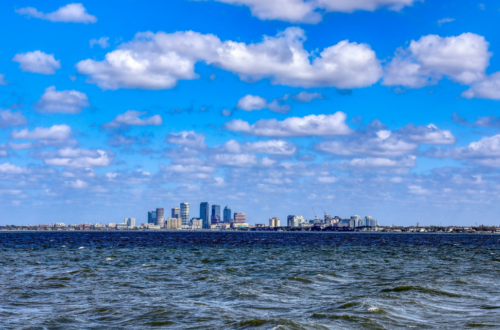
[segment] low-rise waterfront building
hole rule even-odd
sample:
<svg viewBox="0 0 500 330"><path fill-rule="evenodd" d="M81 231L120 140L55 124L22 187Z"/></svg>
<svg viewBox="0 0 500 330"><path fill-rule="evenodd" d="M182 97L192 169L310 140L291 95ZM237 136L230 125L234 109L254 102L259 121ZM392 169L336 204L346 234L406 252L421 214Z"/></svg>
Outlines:
<svg viewBox="0 0 500 330"><path fill-rule="evenodd" d="M302 223L306 222L305 221L302 215L289 215L287 218L287 223L288 227L300 227Z"/></svg>
<svg viewBox="0 0 500 330"><path fill-rule="evenodd" d="M269 227L280 227L280 219L276 217L272 217L274 218L269 219Z"/></svg>

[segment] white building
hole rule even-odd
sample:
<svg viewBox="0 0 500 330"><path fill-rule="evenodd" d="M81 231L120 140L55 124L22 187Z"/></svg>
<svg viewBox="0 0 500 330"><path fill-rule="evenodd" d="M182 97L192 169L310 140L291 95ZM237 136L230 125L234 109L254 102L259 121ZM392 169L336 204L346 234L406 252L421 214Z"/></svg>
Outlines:
<svg viewBox="0 0 500 330"><path fill-rule="evenodd" d="M287 222L289 227L300 227L305 221L302 215L289 215L287 218Z"/></svg>
<svg viewBox="0 0 500 330"><path fill-rule="evenodd" d="M189 203L187 203L183 202L185 203L180 203L180 209L182 221L182 225L189 225Z"/></svg>
<svg viewBox="0 0 500 330"><path fill-rule="evenodd" d="M194 230L198 230L203 228L203 220L201 219L197 219L193 218L191 221L191 227L190 229Z"/></svg>
<svg viewBox="0 0 500 330"><path fill-rule="evenodd" d="M135 227L135 223L136 219L134 218L125 218L124 223L129 227Z"/></svg>

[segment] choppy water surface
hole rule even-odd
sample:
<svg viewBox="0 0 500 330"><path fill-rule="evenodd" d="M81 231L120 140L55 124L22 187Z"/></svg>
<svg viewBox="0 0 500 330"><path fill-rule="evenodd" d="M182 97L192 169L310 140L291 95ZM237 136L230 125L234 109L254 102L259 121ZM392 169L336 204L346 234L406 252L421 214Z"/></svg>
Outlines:
<svg viewBox="0 0 500 330"><path fill-rule="evenodd" d="M396 328L441 329L457 329L487 326L500 328L500 235L472 235L313 233L263 233L217 232L213 233L79 232L0 233L0 329L156 329L392 329Z"/></svg>

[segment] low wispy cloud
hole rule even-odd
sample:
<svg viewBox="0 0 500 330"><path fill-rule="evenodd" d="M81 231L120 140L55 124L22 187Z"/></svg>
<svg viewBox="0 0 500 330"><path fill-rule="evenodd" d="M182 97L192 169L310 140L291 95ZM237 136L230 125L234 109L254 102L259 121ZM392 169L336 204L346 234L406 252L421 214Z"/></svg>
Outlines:
<svg viewBox="0 0 500 330"><path fill-rule="evenodd" d="M442 24L452 22L456 20L453 18L442 18L444 19L439 19L437 22L440 27Z"/></svg>
<svg viewBox="0 0 500 330"><path fill-rule="evenodd" d="M106 48L110 46L108 42L109 38L110 37L102 37L98 39L92 39L89 41L90 47L91 48L95 47L93 46L95 45L99 45L102 49Z"/></svg>

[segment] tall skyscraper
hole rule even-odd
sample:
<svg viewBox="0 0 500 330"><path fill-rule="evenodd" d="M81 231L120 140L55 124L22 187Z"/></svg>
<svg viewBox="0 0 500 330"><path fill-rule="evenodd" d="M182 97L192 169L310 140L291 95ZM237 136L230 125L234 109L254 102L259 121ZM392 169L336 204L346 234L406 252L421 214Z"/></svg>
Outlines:
<svg viewBox="0 0 500 330"><path fill-rule="evenodd" d="M171 217L174 218L181 218L181 215L180 208L172 208L171 213Z"/></svg>
<svg viewBox="0 0 500 330"><path fill-rule="evenodd" d="M221 221L220 222L221 217L220 212L220 205L212 205L211 223L213 225L219 224Z"/></svg>
<svg viewBox="0 0 500 330"><path fill-rule="evenodd" d="M182 221L182 225L189 225L189 203L181 203L180 206L180 210Z"/></svg>
<svg viewBox="0 0 500 330"><path fill-rule="evenodd" d="M198 218L202 219L202 225L204 229L210 229L211 224L210 220L209 203L207 202L202 202L200 205L200 217Z"/></svg>
<svg viewBox="0 0 500 330"><path fill-rule="evenodd" d="M148 224L155 224L156 222L156 211L148 211Z"/></svg>
<svg viewBox="0 0 500 330"><path fill-rule="evenodd" d="M234 215L234 223L239 224L245 223L246 221L246 214L244 213L239 212L235 212Z"/></svg>
<svg viewBox="0 0 500 330"><path fill-rule="evenodd" d="M156 211L156 215L157 215L156 219L156 223L154 223L162 228L164 227L164 220L165 222L164 213L164 209L162 208L157 208Z"/></svg>
<svg viewBox="0 0 500 330"><path fill-rule="evenodd" d="M223 217L223 221L224 223L228 223L232 222L231 211L231 210L228 205L224 208Z"/></svg>
<svg viewBox="0 0 500 330"><path fill-rule="evenodd" d="M217 215L220 219L220 205L218 205L214 204L213 206L212 204L212 216Z"/></svg>

